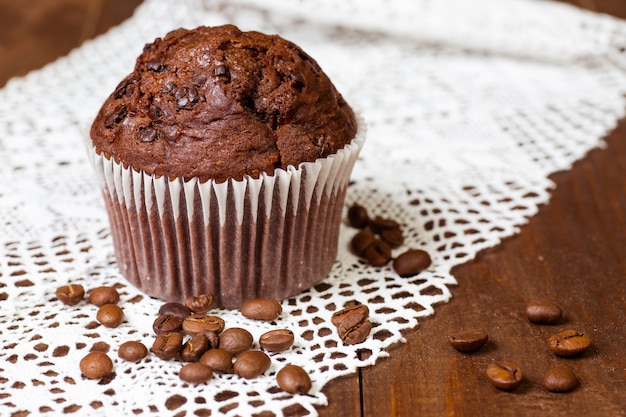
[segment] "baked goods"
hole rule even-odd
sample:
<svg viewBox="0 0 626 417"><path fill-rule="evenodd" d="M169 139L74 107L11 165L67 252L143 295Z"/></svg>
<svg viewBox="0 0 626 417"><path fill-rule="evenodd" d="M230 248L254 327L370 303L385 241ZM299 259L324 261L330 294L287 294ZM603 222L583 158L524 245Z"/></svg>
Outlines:
<svg viewBox="0 0 626 417"><path fill-rule="evenodd" d="M118 264L123 275L146 293L170 301L181 301L189 294L212 293L221 307L239 307L244 300L260 296L281 299L308 288L325 277L335 260L341 211L350 173L364 139L362 124L315 61L294 44L275 35L239 31L234 25L201 27L192 30L178 29L146 46L136 62L135 70L120 83L103 105L91 128L92 161L102 183Z"/></svg>

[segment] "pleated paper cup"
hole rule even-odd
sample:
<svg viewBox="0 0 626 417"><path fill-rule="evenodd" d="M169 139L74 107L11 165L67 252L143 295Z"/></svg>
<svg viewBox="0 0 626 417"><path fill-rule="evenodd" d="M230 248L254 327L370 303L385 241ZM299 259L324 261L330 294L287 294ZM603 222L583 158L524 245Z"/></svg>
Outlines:
<svg viewBox="0 0 626 417"><path fill-rule="evenodd" d="M277 169L271 174L263 173L259 178L245 177L242 181L230 180L219 183L212 180L202 183L196 178L191 179L159 177L135 170L95 152L91 146L90 159L102 186L118 267L126 279L147 294L168 301L184 301L186 296L210 293L214 295L219 306L225 308L238 308L248 299L265 297L282 300L311 287L326 277L336 260L339 231L344 200L352 169L365 140L365 127L361 118L357 117L359 128L355 139L333 155L285 169Z"/></svg>

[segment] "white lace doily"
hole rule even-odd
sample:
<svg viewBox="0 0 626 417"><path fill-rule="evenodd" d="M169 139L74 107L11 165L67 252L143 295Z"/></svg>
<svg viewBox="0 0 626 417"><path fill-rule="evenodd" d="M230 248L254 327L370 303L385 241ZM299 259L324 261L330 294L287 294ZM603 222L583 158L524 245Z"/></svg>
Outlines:
<svg viewBox="0 0 626 417"><path fill-rule="evenodd" d="M265 410L281 416L285 408L299 403L313 415L327 402L321 388L330 380L376 362L392 344L403 340L402 331L415 327L421 317L433 314L433 305L450 299L448 286L456 283L449 270L511 235L549 199L549 174L567 168L591 148L602 145L602 138L624 114L626 23L542 0L416 0L412 1L304 0L293 2L274 0L213 1L209 0L147 0L131 19L41 70L11 81L0 93L0 405L5 415L21 412L84 415L251 415ZM275 324L255 323L231 311L218 311L229 327L246 327L257 337L271 327L293 328L297 339L291 351L272 355L273 364L268 373L251 381L224 374L196 387L185 384L176 376L181 364L149 357L136 364L117 359L117 347L126 340L140 340L150 347L153 339L151 325L161 302L143 296L123 280L116 268L102 199L83 146L84 133L105 97L131 69L144 44L172 29L227 23L280 35L300 45L319 62L348 101L363 114L368 123L368 139L356 166L347 199L367 206L371 214L393 217L403 224L407 242L396 253L413 246L430 252L434 264L413 278L399 278L389 267L369 268L348 252L347 243L355 231L346 226L342 227L339 259L329 277L315 288L283 303L284 313ZM95 308L86 302L70 308L53 299L56 287L70 282L83 284L87 290L100 285L117 285L128 321L115 330L95 324ZM370 338L361 345L343 346L330 322L331 313L352 299L370 305L374 327ZM314 380L311 395L289 395L278 390L274 373L286 362L303 366ZM115 378L102 381L83 380L77 363L93 347L108 350L115 364Z"/></svg>

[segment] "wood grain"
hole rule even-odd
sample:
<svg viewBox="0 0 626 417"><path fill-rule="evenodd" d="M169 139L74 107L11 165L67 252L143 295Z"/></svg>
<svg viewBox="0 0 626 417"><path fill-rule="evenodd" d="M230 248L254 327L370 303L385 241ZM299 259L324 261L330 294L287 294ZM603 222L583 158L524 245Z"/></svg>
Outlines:
<svg viewBox="0 0 626 417"><path fill-rule="evenodd" d="M586 416L614 417L626 415L626 212L626 120L608 137L606 149L593 150L570 170L551 176L557 186L548 204L517 234L497 247L480 254L476 260L453 271L459 282L452 290L453 300L436 308L435 315L422 320L418 328L406 334L407 343L391 349L389 358L381 359L376 366L363 369L351 376L332 381L324 388L330 404L319 410L322 417L387 416ZM101 33L131 15L139 0L0 0L0 87L12 76L22 75L63 55L86 39ZM592 338L592 349L578 358L558 359L547 349L548 334L570 327L586 331ZM486 379L485 368L494 358L518 362L527 377L521 387L510 393L497 390ZM565 315L564 320L553 326L532 325L523 315L524 305L533 298L550 298L562 305ZM541 385L543 374L556 363L570 366L582 381L575 391L565 394L549 394ZM456 352L447 344L446 337L453 331L482 328L490 334L490 341L484 349L472 355ZM626 18L626 2L607 0L569 0L572 4ZM304 415L303 410L291 409L289 415Z"/></svg>
<svg viewBox="0 0 626 417"><path fill-rule="evenodd" d="M111 27L121 22L130 16L142 0L0 0L0 88L12 77L24 75L29 71L36 69L66 54L86 40L104 32Z"/></svg>

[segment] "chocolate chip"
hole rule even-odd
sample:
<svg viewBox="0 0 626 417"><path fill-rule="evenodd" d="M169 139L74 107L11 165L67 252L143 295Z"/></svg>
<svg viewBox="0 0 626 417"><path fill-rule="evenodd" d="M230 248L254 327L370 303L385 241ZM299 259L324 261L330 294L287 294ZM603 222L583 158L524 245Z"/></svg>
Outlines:
<svg viewBox="0 0 626 417"><path fill-rule="evenodd" d="M134 84L139 80L135 77L132 77L125 79L118 84L113 93L113 97L116 99L119 99L123 97L127 92L130 93L132 92L132 89L129 89L129 86L134 86Z"/></svg>
<svg viewBox="0 0 626 417"><path fill-rule="evenodd" d="M157 106L153 104L152 103L149 107L148 112L148 116L153 120L157 120L161 118L163 114L162 110Z"/></svg>
<svg viewBox="0 0 626 417"><path fill-rule="evenodd" d="M199 95L198 89L195 87L191 87L188 89L188 93L187 96L190 101L190 102L195 103L198 101Z"/></svg>
<svg viewBox="0 0 626 417"><path fill-rule="evenodd" d="M172 81L168 81L165 86L161 91L162 93L166 93L166 94L171 92L177 87L175 83Z"/></svg>
<svg viewBox="0 0 626 417"><path fill-rule="evenodd" d="M217 65L214 71L214 75L220 77L226 77L230 74L229 73L228 67L222 64L218 64L220 65Z"/></svg>
<svg viewBox="0 0 626 417"><path fill-rule="evenodd" d="M145 127L147 128L140 128L140 134L139 132L140 141L146 143L154 142L157 138L158 137L158 133L154 128L150 127Z"/></svg>
<svg viewBox="0 0 626 417"><path fill-rule="evenodd" d="M126 115L127 111L125 104L119 104L113 111L113 112L108 115L105 120L105 128L112 128L116 124L122 121Z"/></svg>
<svg viewBox="0 0 626 417"><path fill-rule="evenodd" d="M172 125L170 126L166 126L160 130L164 138L171 141L175 141L178 137L179 135L179 131L177 126Z"/></svg>
<svg viewBox="0 0 626 417"><path fill-rule="evenodd" d="M160 72L165 68L163 62L163 57L156 57L146 63L146 67L149 71Z"/></svg>
<svg viewBox="0 0 626 417"><path fill-rule="evenodd" d="M187 110L192 109L194 104L198 101L199 95L197 88L193 87L189 88L185 87L176 87L173 91L174 97L177 103L177 109L185 109Z"/></svg>

